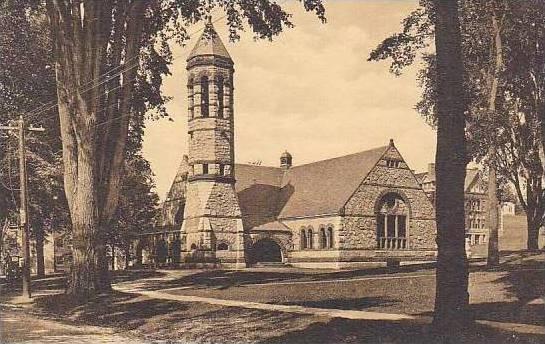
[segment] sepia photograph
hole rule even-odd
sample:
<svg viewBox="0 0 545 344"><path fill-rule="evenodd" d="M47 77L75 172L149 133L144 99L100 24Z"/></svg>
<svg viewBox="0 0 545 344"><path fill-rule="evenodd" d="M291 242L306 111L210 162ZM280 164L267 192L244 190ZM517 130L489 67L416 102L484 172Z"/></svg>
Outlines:
<svg viewBox="0 0 545 344"><path fill-rule="evenodd" d="M545 344L545 0L0 0L0 344L240 344L338 343Z"/></svg>

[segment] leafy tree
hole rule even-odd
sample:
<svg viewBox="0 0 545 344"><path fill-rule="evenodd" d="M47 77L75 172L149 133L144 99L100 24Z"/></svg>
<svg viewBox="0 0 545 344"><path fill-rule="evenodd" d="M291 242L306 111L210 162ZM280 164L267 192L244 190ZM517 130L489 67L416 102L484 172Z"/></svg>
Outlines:
<svg viewBox="0 0 545 344"><path fill-rule="evenodd" d="M6 0L0 3L0 29L3 33L0 37L0 68L2 72L0 76L0 109L2 124L14 123L20 114L33 108L39 108L56 97L55 76L51 54L51 43L46 29L47 18L27 1ZM62 218L61 214L66 213L67 209L61 198L58 202L52 202L54 195L62 195L60 150L61 146L58 127L58 117L53 116L42 120L42 124L48 129L44 132L35 134L31 132L27 134L27 152L26 157L28 170L29 204L31 236L36 240L37 266L38 277L44 275L43 245L46 232L52 230L51 226L43 225L52 217ZM17 218L19 191L17 141L14 132L4 133L0 141L0 176L2 192L0 194L0 219L9 216L13 219Z"/></svg>
<svg viewBox="0 0 545 344"><path fill-rule="evenodd" d="M204 0L182 1L173 0L151 1L121 0L116 1L102 0L45 0L54 48L58 104L63 149L64 183L73 226L73 260L68 291L72 295L85 296L110 287L106 258L105 236L116 212L121 184L121 173L131 118L141 119L147 111L154 110L160 115L165 115L164 103L166 99L159 94L163 75L168 74L168 66L172 58L168 43L171 38L183 43L188 37L186 26L199 22L216 7L226 13L231 39L237 39L245 18L257 37L271 39L282 31L284 27L291 27L290 16L276 2L241 0L234 1ZM303 0L304 7L324 20L324 8L320 0Z"/></svg>
<svg viewBox="0 0 545 344"><path fill-rule="evenodd" d="M540 113L542 106L543 82L540 70L544 58L541 44L545 27L542 20L544 13L544 3L537 1L520 3L509 0L502 1L467 0L462 3L463 57L467 71L465 83L470 111L466 117L468 148L468 159L475 159L487 165L491 173L489 195L492 204L498 204L493 185L495 172L512 183L517 191L517 195L527 214L528 230L528 249L536 249L539 228L542 223L545 210L542 180L545 161L540 153ZM412 64L419 52L426 64L420 73L420 79L423 90L422 100L416 106L430 124L435 125L436 113L434 100L436 96L436 76L435 55L427 49L434 34L431 22L429 1L421 1L421 7L405 19L403 32L388 38L371 54L371 59L392 58L391 71L399 74L405 66ZM496 214L490 214L492 256L497 260Z"/></svg>
<svg viewBox="0 0 545 344"><path fill-rule="evenodd" d="M131 154L126 158L125 163L122 186L120 192L120 201L116 212L112 235L109 237L109 241L112 246L122 247L125 258L125 268L129 267L131 242L137 234L147 231L153 228L155 216L158 214L158 204L159 198L154 190L155 186L153 179L153 175L149 163L139 154Z"/></svg>
<svg viewBox="0 0 545 344"><path fill-rule="evenodd" d="M472 321L469 311L468 276L468 268L464 245L465 237L464 183L465 179L468 151L471 147L466 145L466 113L470 104L466 90L465 78L464 53L462 43L463 18L458 15L463 9L458 7L458 1L420 0L420 7L411 13L403 22L403 31L386 39L371 53L369 60L393 59L389 70L395 74L400 74L405 67L414 63L418 55L422 56L426 67L421 73L421 79L424 90L423 99L416 107L437 130L436 173L436 210L438 255L434 326L439 333L454 335ZM435 53L430 53L428 48L435 42Z"/></svg>

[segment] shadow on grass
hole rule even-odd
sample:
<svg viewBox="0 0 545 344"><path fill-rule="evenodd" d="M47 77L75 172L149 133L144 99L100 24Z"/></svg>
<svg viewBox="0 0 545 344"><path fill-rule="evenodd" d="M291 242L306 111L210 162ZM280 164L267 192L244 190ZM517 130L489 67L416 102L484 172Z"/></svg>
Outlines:
<svg viewBox="0 0 545 344"><path fill-rule="evenodd" d="M333 319L324 323L314 323L303 329L290 332L259 342L263 344L298 343L417 343L462 343L466 344L481 343L515 343L519 344L524 343L542 343L545 337L538 335L522 335L499 331L484 325L477 325L473 328L462 332L453 333L451 339L431 334L429 325L424 325L407 322L363 321L340 319Z"/></svg>
<svg viewBox="0 0 545 344"><path fill-rule="evenodd" d="M545 306L542 304L529 304L532 300L545 297L545 270L513 270L492 282L505 286L505 291L518 300L514 302L502 302L486 303L471 305L477 319L491 320L545 326Z"/></svg>
<svg viewBox="0 0 545 344"><path fill-rule="evenodd" d="M156 278L163 277L166 275L164 272L148 269L133 270L129 269L130 270L120 270L111 272L111 277L112 283L116 283L134 281L141 279L152 278Z"/></svg>
<svg viewBox="0 0 545 344"><path fill-rule="evenodd" d="M542 304L529 304L532 300L545 297L545 270L508 269L504 270L505 274L490 283L500 284L504 287L504 291L515 299L514 301L494 302L470 304L470 307L474 315L475 319L511 323L545 326L545 306ZM428 312L421 315L434 315Z"/></svg>
<svg viewBox="0 0 545 344"><path fill-rule="evenodd" d="M300 301L281 303L284 305L295 305L307 307L346 310L362 310L373 307L381 307L391 306L400 302L397 300L390 300L378 297L365 297L361 298L347 298L327 299L315 301Z"/></svg>
<svg viewBox="0 0 545 344"><path fill-rule="evenodd" d="M137 295L117 292L99 295L86 302L77 301L65 294L61 294L39 297L35 301L34 310L39 312L56 320L63 319L69 322L77 322L89 325L108 327L113 327L117 329L128 330L135 329L143 325L150 319L157 316L167 314L176 311L182 311L188 307L178 302L172 301L149 299L143 298Z"/></svg>
<svg viewBox="0 0 545 344"><path fill-rule="evenodd" d="M342 279L348 279L369 276L408 273L420 271L431 271L435 269L435 264L415 264L392 268L387 267L379 268L369 268L365 269L322 272L315 272L310 270L306 273L299 270L289 271L256 271L208 270L171 280L148 281L143 288L146 290L157 290L167 288L186 287L223 289L251 284L264 284L276 282L294 282L324 281Z"/></svg>

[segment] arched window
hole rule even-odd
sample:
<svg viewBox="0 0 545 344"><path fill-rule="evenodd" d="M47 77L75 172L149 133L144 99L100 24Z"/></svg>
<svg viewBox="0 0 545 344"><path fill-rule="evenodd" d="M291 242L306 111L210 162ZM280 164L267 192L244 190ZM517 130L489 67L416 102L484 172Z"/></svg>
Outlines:
<svg viewBox="0 0 545 344"><path fill-rule="evenodd" d="M303 227L303 229L301 229L300 238L300 243L301 249L306 249L307 247L307 238L306 231Z"/></svg>
<svg viewBox="0 0 545 344"><path fill-rule="evenodd" d="M309 228L307 231L307 248L312 249L314 247L313 242L313 232L312 228Z"/></svg>
<svg viewBox="0 0 545 344"><path fill-rule="evenodd" d="M217 78L217 117L222 118L223 118L224 96L224 83L223 76L222 78L221 76Z"/></svg>
<svg viewBox="0 0 545 344"><path fill-rule="evenodd" d="M333 236L333 229L332 227L328 227L327 232L327 246L328 248L332 248L334 247Z"/></svg>
<svg viewBox="0 0 545 344"><path fill-rule="evenodd" d="M204 117L208 117L209 115L209 86L208 77L204 75L201 79L201 110L201 116Z"/></svg>
<svg viewBox="0 0 545 344"><path fill-rule="evenodd" d="M382 198L378 208L377 219L377 246L382 249L404 249L408 248L407 243L407 218L409 214L409 210L407 206L400 196L394 193L389 193Z"/></svg>
<svg viewBox="0 0 545 344"><path fill-rule="evenodd" d="M327 248L327 241L325 228L321 228L320 231L320 248L324 249Z"/></svg>
<svg viewBox="0 0 545 344"><path fill-rule="evenodd" d="M193 243L190 248L192 250L196 250L197 248L196 244Z"/></svg>
<svg viewBox="0 0 545 344"><path fill-rule="evenodd" d="M228 244L223 242L222 242L217 245L217 251L225 251L229 249Z"/></svg>

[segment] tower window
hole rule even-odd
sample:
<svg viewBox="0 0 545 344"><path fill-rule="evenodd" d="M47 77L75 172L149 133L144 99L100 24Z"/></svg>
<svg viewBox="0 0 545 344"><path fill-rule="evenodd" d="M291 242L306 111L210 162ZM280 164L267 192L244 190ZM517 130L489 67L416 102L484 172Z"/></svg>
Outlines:
<svg viewBox="0 0 545 344"><path fill-rule="evenodd" d="M224 166L223 164L219 164L219 173L217 173L221 176L225 175L224 174Z"/></svg>
<svg viewBox="0 0 545 344"><path fill-rule="evenodd" d="M202 164L202 172L203 174L207 174L209 173L208 168L208 164L204 163L206 164Z"/></svg>
<svg viewBox="0 0 545 344"><path fill-rule="evenodd" d="M204 76L201 79L201 111L202 117L208 117L209 115L209 86L208 77Z"/></svg>
<svg viewBox="0 0 545 344"><path fill-rule="evenodd" d="M224 81L222 77L218 77L217 82L217 117L222 118L223 118L223 110L224 104L223 100L224 96L224 84L223 86Z"/></svg>
<svg viewBox="0 0 545 344"><path fill-rule="evenodd" d="M194 117L194 94L193 79L189 79L188 84L188 91L189 109L189 113L190 119L193 119Z"/></svg>

